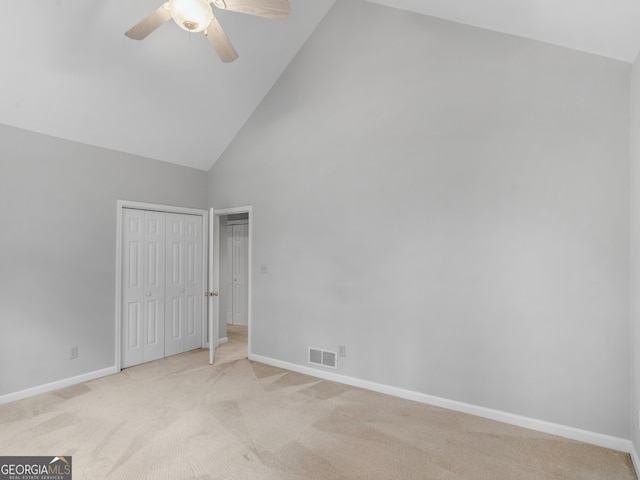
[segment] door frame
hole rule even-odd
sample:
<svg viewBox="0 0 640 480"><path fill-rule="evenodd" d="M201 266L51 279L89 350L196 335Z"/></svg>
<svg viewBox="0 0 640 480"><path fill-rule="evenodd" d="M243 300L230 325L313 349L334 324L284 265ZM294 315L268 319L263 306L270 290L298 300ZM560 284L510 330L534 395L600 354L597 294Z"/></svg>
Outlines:
<svg viewBox="0 0 640 480"><path fill-rule="evenodd" d="M122 336L121 325L122 317L121 313L122 305L122 243L123 239L122 224L123 209L128 208L132 209L194 215L202 217L202 279L202 288L203 294L201 298L202 306L202 348L208 348L209 344L207 336L207 304L204 292L207 287L207 275L208 265L207 238L209 230L208 219L208 210L133 201L123 200L117 200L116 248L115 323L115 363L116 371L121 371L122 357Z"/></svg>
<svg viewBox="0 0 640 480"><path fill-rule="evenodd" d="M221 238L220 217L228 215L248 213L248 219L247 246L248 250L247 262L248 266L247 283L247 310L248 348L247 353L249 358L252 354L252 269L252 253L253 247L252 236L253 210L252 206L243 206L223 209L214 209L214 240L215 238L213 261L213 282L215 290L219 292L220 286L220 244ZM219 332L220 322L220 302L215 302L214 311L214 327L215 331Z"/></svg>

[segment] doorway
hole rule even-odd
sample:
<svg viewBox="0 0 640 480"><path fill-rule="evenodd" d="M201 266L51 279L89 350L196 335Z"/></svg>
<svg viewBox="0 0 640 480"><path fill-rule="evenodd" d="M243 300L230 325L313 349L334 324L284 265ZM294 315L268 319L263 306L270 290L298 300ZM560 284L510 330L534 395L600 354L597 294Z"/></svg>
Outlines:
<svg viewBox="0 0 640 480"><path fill-rule="evenodd" d="M247 280L248 272L248 214L225 215L220 218L220 307L221 317L227 325L248 326L247 308L248 304Z"/></svg>
<svg viewBox="0 0 640 480"><path fill-rule="evenodd" d="M214 262L215 268L216 284L220 293L216 318L218 322L220 344L228 342L235 344L234 350L241 342L246 349L248 357L251 352L251 326L252 319L251 302L252 228L252 207L239 207L230 209L215 210L215 229L217 240L215 254L218 260Z"/></svg>

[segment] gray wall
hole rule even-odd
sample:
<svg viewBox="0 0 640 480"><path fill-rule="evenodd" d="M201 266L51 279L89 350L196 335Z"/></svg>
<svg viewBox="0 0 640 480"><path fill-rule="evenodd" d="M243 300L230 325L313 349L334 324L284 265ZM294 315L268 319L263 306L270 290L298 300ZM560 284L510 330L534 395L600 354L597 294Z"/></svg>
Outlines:
<svg viewBox="0 0 640 480"><path fill-rule="evenodd" d="M632 391L631 412L631 436L636 452L640 452L640 430L639 426L640 418L640 250L639 246L640 238L640 55L633 66L632 86L631 129L631 164L632 206L631 225L632 229L631 296L631 328L632 364L631 387Z"/></svg>
<svg viewBox="0 0 640 480"><path fill-rule="evenodd" d="M207 205L207 177L205 172L89 146L0 125L0 320L2 327L0 338L0 395L113 366L114 358L116 203L118 199L203 208ZM69 347L79 346L79 359L68 360Z"/></svg>
<svg viewBox="0 0 640 480"><path fill-rule="evenodd" d="M210 203L217 208L254 205L253 352L304 366L309 346L335 350L339 344L347 346L347 357L339 362L341 374L629 439L629 137L629 64L545 44L421 16L355 0L338 1L210 172ZM267 263L270 273L261 275L256 266Z"/></svg>

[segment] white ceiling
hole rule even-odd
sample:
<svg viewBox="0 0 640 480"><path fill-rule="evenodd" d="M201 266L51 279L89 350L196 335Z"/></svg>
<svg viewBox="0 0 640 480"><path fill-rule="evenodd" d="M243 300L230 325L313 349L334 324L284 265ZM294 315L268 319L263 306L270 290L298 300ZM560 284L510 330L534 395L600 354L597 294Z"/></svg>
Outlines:
<svg viewBox="0 0 640 480"><path fill-rule="evenodd" d="M3 0L0 21L0 123L79 142L207 170L220 155L336 0L290 0L292 12L288 20L276 21L237 13L216 11L216 15L239 54L239 60L223 65L203 34L189 34L170 21L142 41L128 39L123 33L161 5L164 0Z"/></svg>
<svg viewBox="0 0 640 480"><path fill-rule="evenodd" d="M407 10L487 29L537 40L628 62L634 62L640 48L640 1L635 0L440 0L367 0L375 3Z"/></svg>
<svg viewBox="0 0 640 480"><path fill-rule="evenodd" d="M141 43L125 38L124 32L160 5L163 0L3 0L0 22L0 123L75 141L206 170L215 162L336 0L291 0L292 14L287 21L275 21L228 12L219 12L218 17L241 57L231 64L222 64L202 34L188 34L169 21ZM368 0L458 22L557 44L633 63L640 46L640 0L439 0Z"/></svg>

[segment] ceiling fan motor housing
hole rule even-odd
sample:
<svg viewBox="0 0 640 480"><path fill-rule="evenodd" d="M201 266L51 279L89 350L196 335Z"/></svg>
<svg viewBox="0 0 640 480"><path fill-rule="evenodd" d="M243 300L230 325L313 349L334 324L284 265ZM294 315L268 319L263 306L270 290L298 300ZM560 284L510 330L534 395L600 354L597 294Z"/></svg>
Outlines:
<svg viewBox="0 0 640 480"><path fill-rule="evenodd" d="M200 32L205 30L213 18L213 14L210 6L208 0L169 0L169 10L174 21L183 29L190 32Z"/></svg>

